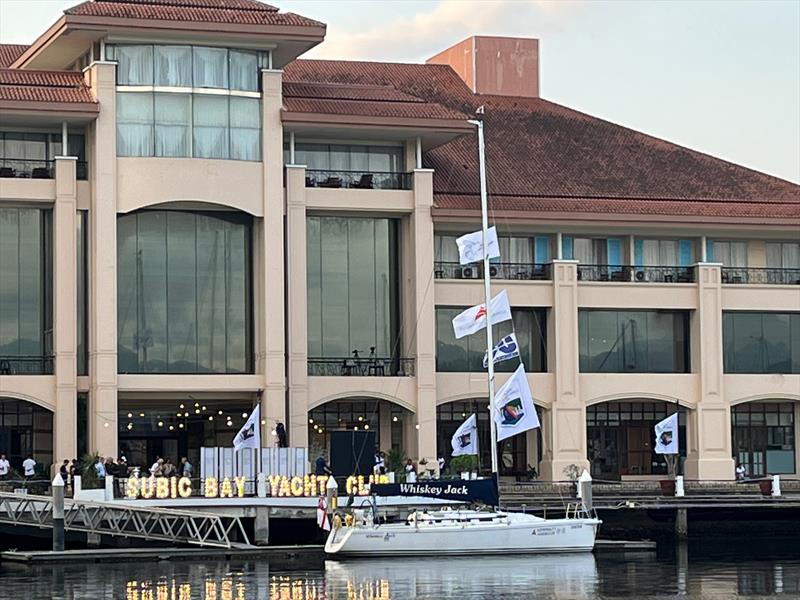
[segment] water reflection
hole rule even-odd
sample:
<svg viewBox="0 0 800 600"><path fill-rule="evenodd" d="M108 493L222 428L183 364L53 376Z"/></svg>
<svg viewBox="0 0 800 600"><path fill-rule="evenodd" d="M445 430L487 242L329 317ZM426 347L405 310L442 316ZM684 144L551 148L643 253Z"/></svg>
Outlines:
<svg viewBox="0 0 800 600"><path fill-rule="evenodd" d="M341 562L329 560L326 564L326 587L330 600L391 600L397 598L484 598L488 593L517 594L521 597L562 598L594 598L598 579L594 556L589 553L568 555L517 556L499 557L456 557L445 559L396 558Z"/></svg>
<svg viewBox="0 0 800 600"><path fill-rule="evenodd" d="M650 555L628 557L590 554L519 557L443 558L401 558L352 561L328 561L323 568L287 571L271 568L266 561L208 562L169 561L104 564L84 564L27 568L0 562L0 598L78 600L410 600L466 600L488 598L554 600L615 600L620 598L701 600L722 599L800 598L800 541L785 540L760 546L754 542L713 546L707 543L669 547L657 557Z"/></svg>

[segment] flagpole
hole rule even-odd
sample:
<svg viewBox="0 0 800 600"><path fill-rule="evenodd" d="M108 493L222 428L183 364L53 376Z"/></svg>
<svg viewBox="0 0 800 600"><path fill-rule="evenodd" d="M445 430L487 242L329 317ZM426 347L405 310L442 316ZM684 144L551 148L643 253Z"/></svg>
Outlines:
<svg viewBox="0 0 800 600"><path fill-rule="evenodd" d="M491 297L490 266L488 246L488 206L485 161L484 133L482 120L478 119L468 121L477 126L479 158L483 250L483 270L485 294L486 329L488 368L489 414L492 473L498 475L497 438L496 425L494 419L494 369L491 312L490 305Z"/></svg>

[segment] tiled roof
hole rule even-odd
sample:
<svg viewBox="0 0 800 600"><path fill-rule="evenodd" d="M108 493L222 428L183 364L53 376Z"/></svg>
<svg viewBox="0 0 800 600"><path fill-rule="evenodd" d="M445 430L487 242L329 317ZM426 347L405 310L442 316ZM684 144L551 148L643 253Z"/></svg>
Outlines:
<svg viewBox="0 0 800 600"><path fill-rule="evenodd" d="M285 67L286 80L332 83L386 85L471 116L483 105L489 189L494 210L562 211L603 212L621 214L647 214L725 216L800 217L800 186L600 119L542 99L475 95L449 67L441 65L304 60L298 60ZM443 208L475 210L479 185L475 136L465 135L425 153L425 166L435 168L434 187L436 206Z"/></svg>
<svg viewBox="0 0 800 600"><path fill-rule="evenodd" d="M8 67L29 47L28 45L10 44L0 44L0 68L4 68Z"/></svg>
<svg viewBox="0 0 800 600"><path fill-rule="evenodd" d="M90 0L64 11L66 15L170 21L217 23L228 23L246 25L272 25L324 27L324 24L292 13L281 13L274 7L261 3L256 0Z"/></svg>
<svg viewBox="0 0 800 600"><path fill-rule="evenodd" d="M0 100L17 101L96 104L90 90L86 85L82 73L76 72L42 71L15 69L0 69Z"/></svg>
<svg viewBox="0 0 800 600"><path fill-rule="evenodd" d="M334 115L340 115L418 119L449 119L464 120L467 116L440 105L406 93L390 85L337 84L297 81L288 81L283 84L284 109L289 112Z"/></svg>

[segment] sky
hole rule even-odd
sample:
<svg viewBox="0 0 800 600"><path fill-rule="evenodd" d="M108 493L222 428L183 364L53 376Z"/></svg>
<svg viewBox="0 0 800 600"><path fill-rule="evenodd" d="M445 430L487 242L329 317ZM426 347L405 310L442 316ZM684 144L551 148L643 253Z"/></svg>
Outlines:
<svg viewBox="0 0 800 600"><path fill-rule="evenodd" d="M281 9L328 23L326 41L305 56L312 58L324 58L419 62L473 34L539 37L541 96L551 101L800 184L800 0L633 1L467 0L270 0ZM61 11L81 0L0 0L0 43L30 43L59 17Z"/></svg>

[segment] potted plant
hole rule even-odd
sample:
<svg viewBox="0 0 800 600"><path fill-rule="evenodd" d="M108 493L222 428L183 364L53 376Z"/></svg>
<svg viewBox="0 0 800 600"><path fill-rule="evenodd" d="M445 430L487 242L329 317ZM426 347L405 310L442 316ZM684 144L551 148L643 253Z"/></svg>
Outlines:
<svg viewBox="0 0 800 600"><path fill-rule="evenodd" d="M762 496L766 497L771 496L772 492L772 480L771 476L767 476L767 478L759 480L759 486Z"/></svg>
<svg viewBox="0 0 800 600"><path fill-rule="evenodd" d="M387 473L394 473L395 481L400 482L405 480L404 466L407 459L405 455L399 447L392 447L387 454L385 463L386 465Z"/></svg>
<svg viewBox="0 0 800 600"><path fill-rule="evenodd" d="M475 455L460 455L452 458L449 465L451 474L455 477L459 477L467 479L471 478L470 473L477 472L478 462L478 457ZM467 477L463 476L468 473Z"/></svg>
<svg viewBox="0 0 800 600"><path fill-rule="evenodd" d="M659 481L663 496L675 496L676 484L675 479L677 468L678 458L678 454L665 454L664 457L667 467L668 479Z"/></svg>
<svg viewBox="0 0 800 600"><path fill-rule="evenodd" d="M567 480L571 482L571 489L573 495L577 495L577 482L581 474L581 468L574 464L571 464L563 468L562 473Z"/></svg>

